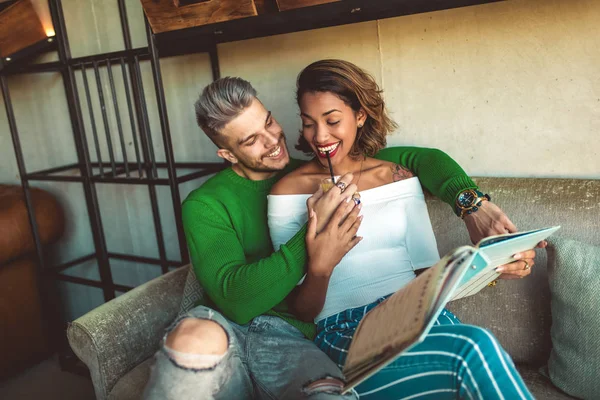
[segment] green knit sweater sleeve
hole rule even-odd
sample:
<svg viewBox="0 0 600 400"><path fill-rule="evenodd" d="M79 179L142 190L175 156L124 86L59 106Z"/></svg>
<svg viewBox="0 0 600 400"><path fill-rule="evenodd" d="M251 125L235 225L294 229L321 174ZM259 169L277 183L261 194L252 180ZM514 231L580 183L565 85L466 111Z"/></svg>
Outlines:
<svg viewBox="0 0 600 400"><path fill-rule="evenodd" d="M466 189L475 189L477 186L454 160L444 152L437 149L413 147L392 147L381 150L374 158L397 163L411 170L419 179L422 185L431 193L453 207L458 193Z"/></svg>
<svg viewBox="0 0 600 400"><path fill-rule="evenodd" d="M210 298L224 315L236 323L244 324L257 316L267 312L284 300L303 276L306 259L305 240L306 227L302 229L276 252L255 262L247 263L243 246L225 209L209 202L194 200L186 200L181 207L185 234L194 270L199 282Z"/></svg>

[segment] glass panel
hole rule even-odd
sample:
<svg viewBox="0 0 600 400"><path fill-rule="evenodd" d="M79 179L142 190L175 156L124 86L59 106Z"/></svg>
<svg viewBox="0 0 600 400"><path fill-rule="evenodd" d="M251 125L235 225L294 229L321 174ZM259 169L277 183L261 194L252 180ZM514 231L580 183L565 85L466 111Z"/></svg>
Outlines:
<svg viewBox="0 0 600 400"><path fill-rule="evenodd" d="M146 47L148 46L146 34L145 21L143 10L140 0L125 0L125 2L132 44L132 48Z"/></svg>
<svg viewBox="0 0 600 400"><path fill-rule="evenodd" d="M117 284L132 287L136 287L157 277L159 277L162 273L161 266L121 260L112 258L110 263L114 283Z"/></svg>
<svg viewBox="0 0 600 400"><path fill-rule="evenodd" d="M72 321L103 304L104 300L102 289L68 282L57 282L57 288L59 292L60 300L64 317L66 321Z"/></svg>
<svg viewBox="0 0 600 400"><path fill-rule="evenodd" d="M39 170L56 167L77 162L73 133L61 73L41 73L17 75L9 77L9 88L27 171L32 172Z"/></svg>
<svg viewBox="0 0 600 400"><path fill-rule="evenodd" d="M124 44L123 35L121 27L119 10L117 1L95 0L79 0L75 1L66 1L62 2L65 21L71 52L73 58L96 54L124 50Z"/></svg>
<svg viewBox="0 0 600 400"><path fill-rule="evenodd" d="M148 188L144 185L101 184L96 186L101 213L103 226L108 250L112 252L154 258L159 257L151 204Z"/></svg>

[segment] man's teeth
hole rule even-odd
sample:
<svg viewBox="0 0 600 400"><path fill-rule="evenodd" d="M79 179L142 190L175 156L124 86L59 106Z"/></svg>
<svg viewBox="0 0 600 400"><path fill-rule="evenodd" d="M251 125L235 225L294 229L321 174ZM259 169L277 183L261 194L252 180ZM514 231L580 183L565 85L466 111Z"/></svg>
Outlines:
<svg viewBox="0 0 600 400"><path fill-rule="evenodd" d="M277 157L281 152L281 148L279 145L275 150L275 151L267 155L267 157Z"/></svg>
<svg viewBox="0 0 600 400"><path fill-rule="evenodd" d="M337 143L329 146L323 147L318 147L319 152L324 154L329 151L330 152L331 152L337 148L339 144L339 142Z"/></svg>

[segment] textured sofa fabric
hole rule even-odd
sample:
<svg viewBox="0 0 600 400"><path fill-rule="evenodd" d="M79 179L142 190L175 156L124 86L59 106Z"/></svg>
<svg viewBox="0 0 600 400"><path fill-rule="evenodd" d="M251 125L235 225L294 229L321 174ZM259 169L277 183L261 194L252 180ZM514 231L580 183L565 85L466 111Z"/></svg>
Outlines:
<svg viewBox="0 0 600 400"><path fill-rule="evenodd" d="M531 393L539 400L557 400L576 399L557 389L550 380L545 376L539 373L539 369L538 368L526 365L518 365L518 370L520 373Z"/></svg>
<svg viewBox="0 0 600 400"><path fill-rule="evenodd" d="M548 364L549 376L555 384L566 392L585 399L600 399L600 246L592 246L582 242L560 238L551 242L548 248L549 260L548 266L549 282L552 298L551 308L554 319L551 330L553 346Z"/></svg>
<svg viewBox="0 0 600 400"><path fill-rule="evenodd" d="M179 312L188 269L184 268L154 280L104 305L75 321L69 330L69 339L72 347L91 370L98 399L127 399L140 398L150 364L148 359L155 350L166 326ZM551 350L550 331L551 324L550 295L546 270L546 251L539 250L531 277L517 281L501 281L495 288L487 288L478 294L449 304L449 308L464 321L489 328L513 357L533 394L540 399L571 399L537 371L547 362ZM476 180L482 189L492 194L494 201L504 209L519 229L523 230L555 225L563 225L558 234L600 245L600 180L545 179L537 178L480 178ZM451 249L469 242L469 237L462 221L453 215L448 205L436 199L428 197L428 206L440 252L445 253ZM121 334L124 310L135 309L135 318L131 319L127 335ZM199 291L188 288L186 292L186 305L195 303L194 296L200 297ZM138 316L143 312L160 314L160 319L156 316Z"/></svg>
<svg viewBox="0 0 600 400"><path fill-rule="evenodd" d="M67 332L69 342L76 355L86 364L90 371L97 399L105 399L122 377L127 374L129 382L122 383L140 396L144 383L134 379L140 375L136 372L128 373L145 360L151 357L157 349L165 330L177 315L182 297L187 269L182 268L164 275L130 291L91 311L73 322L69 327Z"/></svg>

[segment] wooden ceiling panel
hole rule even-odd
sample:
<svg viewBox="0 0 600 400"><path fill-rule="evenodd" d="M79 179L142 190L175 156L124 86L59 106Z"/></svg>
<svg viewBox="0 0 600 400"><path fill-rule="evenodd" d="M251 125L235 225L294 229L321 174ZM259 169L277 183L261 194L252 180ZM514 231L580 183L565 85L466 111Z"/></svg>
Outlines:
<svg viewBox="0 0 600 400"><path fill-rule="evenodd" d="M277 0L278 6L280 11L285 11L299 8L313 6L340 1L342 0Z"/></svg>
<svg viewBox="0 0 600 400"><path fill-rule="evenodd" d="M5 57L39 42L47 38L41 22L30 1L28 0L21 0L16 3L8 7L0 12L0 56Z"/></svg>
<svg viewBox="0 0 600 400"><path fill-rule="evenodd" d="M182 29L209 24L258 15L256 6L253 0L207 0L194 4L176 6L180 2L176 0L141 0L144 11L148 19L153 32L158 33Z"/></svg>

